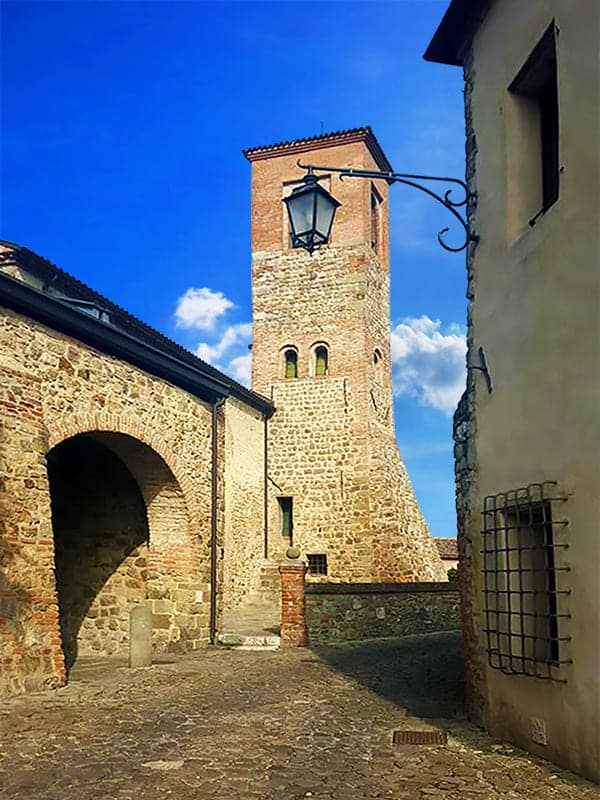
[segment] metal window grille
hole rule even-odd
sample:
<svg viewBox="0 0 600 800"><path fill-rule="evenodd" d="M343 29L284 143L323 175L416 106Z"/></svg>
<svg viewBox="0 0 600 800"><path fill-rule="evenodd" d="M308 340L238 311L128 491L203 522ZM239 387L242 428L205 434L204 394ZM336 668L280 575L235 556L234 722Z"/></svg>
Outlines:
<svg viewBox="0 0 600 800"><path fill-rule="evenodd" d="M570 591L567 585L568 567L564 565L564 553L567 548L567 521L564 517L565 496L560 493L555 482L546 482L485 497L483 512L483 576L485 627L489 665L507 674L517 674L561 681L559 666L570 662L568 655L570 637L564 633L565 624L570 617L566 605Z"/></svg>
<svg viewBox="0 0 600 800"><path fill-rule="evenodd" d="M308 564L308 572L312 575L327 575L327 554L307 554Z"/></svg>

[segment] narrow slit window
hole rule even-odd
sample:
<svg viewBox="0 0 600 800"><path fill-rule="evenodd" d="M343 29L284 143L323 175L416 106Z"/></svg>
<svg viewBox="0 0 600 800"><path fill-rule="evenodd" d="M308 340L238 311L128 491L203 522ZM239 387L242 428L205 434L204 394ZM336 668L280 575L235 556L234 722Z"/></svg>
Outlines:
<svg viewBox="0 0 600 800"><path fill-rule="evenodd" d="M284 356L285 378L289 379L298 378L298 356L296 351L292 349L285 350Z"/></svg>
<svg viewBox="0 0 600 800"><path fill-rule="evenodd" d="M280 509L281 531L282 536L289 539L291 543L293 536L293 497L279 497L278 500Z"/></svg>
<svg viewBox="0 0 600 800"><path fill-rule="evenodd" d="M328 371L328 351L326 346L321 346L316 348L315 353L315 376L323 376L327 375Z"/></svg>
<svg viewBox="0 0 600 800"><path fill-rule="evenodd" d="M380 207L382 200L374 186L371 186L371 193L370 216L370 230L371 246L376 251L378 250L380 238Z"/></svg>

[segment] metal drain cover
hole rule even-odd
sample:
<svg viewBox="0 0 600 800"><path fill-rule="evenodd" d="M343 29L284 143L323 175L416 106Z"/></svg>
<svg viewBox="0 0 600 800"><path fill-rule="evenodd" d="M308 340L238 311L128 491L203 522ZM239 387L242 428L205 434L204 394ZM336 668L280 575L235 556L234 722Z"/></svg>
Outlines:
<svg viewBox="0 0 600 800"><path fill-rule="evenodd" d="M392 737L392 743L395 745L445 745L447 742L447 735L445 731L437 730L394 730Z"/></svg>

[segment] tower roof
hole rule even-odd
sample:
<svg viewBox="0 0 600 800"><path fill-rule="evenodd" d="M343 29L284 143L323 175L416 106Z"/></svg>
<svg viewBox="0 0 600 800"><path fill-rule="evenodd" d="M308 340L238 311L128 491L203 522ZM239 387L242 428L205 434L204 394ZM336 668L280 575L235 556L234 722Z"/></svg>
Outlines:
<svg viewBox="0 0 600 800"><path fill-rule="evenodd" d="M268 145L244 149L243 154L249 161L253 161L286 155L306 152L311 150L337 146L355 142L364 142L381 170L386 171L394 171L378 142L370 126L365 126L351 129L321 134L316 136L280 142Z"/></svg>

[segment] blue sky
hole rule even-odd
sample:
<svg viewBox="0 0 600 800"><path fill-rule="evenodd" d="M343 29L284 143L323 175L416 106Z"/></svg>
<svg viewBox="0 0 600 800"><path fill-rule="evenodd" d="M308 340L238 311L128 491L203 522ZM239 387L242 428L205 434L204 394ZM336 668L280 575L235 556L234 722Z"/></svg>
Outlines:
<svg viewBox="0 0 600 800"><path fill-rule="evenodd" d="M459 69L423 62L422 55L447 6L446 0L379 2L148 2L2 3L2 236L40 253L178 341L243 379L250 331L250 167L240 152L245 147L370 124L396 170L458 176L464 173L462 78ZM464 326L466 315L464 255L440 250L434 234L450 221L443 209L410 188L395 186L391 192L392 318L396 427L400 448L433 535L455 535L451 411L464 382ZM181 297L195 300L186 313Z"/></svg>

